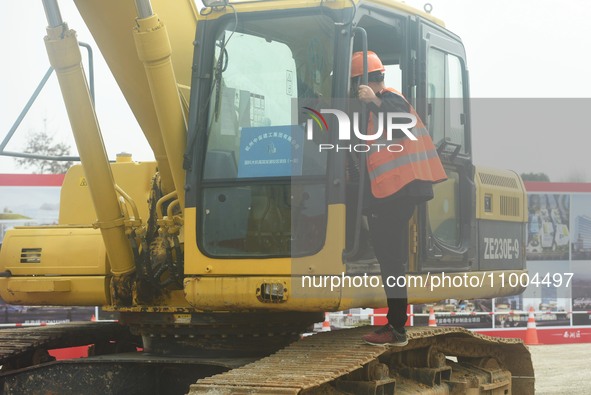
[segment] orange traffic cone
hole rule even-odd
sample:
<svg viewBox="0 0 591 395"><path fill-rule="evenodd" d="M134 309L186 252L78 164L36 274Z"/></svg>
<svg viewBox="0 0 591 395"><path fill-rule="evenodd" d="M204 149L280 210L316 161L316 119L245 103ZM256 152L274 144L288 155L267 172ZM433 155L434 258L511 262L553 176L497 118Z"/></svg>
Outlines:
<svg viewBox="0 0 591 395"><path fill-rule="evenodd" d="M95 320L96 322L96 318L94 314L92 314L90 321L94 322Z"/></svg>
<svg viewBox="0 0 591 395"><path fill-rule="evenodd" d="M325 319L322 325L322 332L331 331L331 325L330 327L329 317L328 313L325 313Z"/></svg>
<svg viewBox="0 0 591 395"><path fill-rule="evenodd" d="M540 344L538 338L533 307L530 307L529 312L526 332L525 337L525 344L530 345L535 345Z"/></svg>
<svg viewBox="0 0 591 395"><path fill-rule="evenodd" d="M436 327L437 325L434 311L432 307L431 306L429 313L428 326L431 327Z"/></svg>

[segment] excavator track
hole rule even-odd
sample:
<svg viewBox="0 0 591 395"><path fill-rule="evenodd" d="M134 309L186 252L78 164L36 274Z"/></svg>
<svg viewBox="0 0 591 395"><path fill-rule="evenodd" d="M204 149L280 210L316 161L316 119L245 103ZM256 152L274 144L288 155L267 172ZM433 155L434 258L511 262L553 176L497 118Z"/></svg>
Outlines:
<svg viewBox="0 0 591 395"><path fill-rule="evenodd" d="M205 394L215 395L236 394L332 394L352 393L376 394L417 392L439 394L452 393L515 394L534 394L534 375L529 352L521 340L495 338L475 333L462 328L446 328L416 327L408 328L408 345L401 347L371 346L361 341L361 336L375 329L370 327L320 333L300 340L272 355L237 369L200 380L191 386L190 395ZM449 360L446 356L456 357L457 361Z"/></svg>
<svg viewBox="0 0 591 395"><path fill-rule="evenodd" d="M47 326L31 327L22 327L0 330L0 374L10 370L23 368L54 360L46 351L53 349L81 346L91 344L97 347L108 344L112 340L131 339L128 329L114 322L81 322Z"/></svg>

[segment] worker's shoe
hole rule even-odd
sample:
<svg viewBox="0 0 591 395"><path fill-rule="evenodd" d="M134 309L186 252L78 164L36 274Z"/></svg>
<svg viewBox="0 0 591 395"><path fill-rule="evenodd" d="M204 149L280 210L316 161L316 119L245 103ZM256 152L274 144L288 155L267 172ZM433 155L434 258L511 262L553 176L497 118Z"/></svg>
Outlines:
<svg viewBox="0 0 591 395"><path fill-rule="evenodd" d="M378 345L397 346L401 347L408 344L405 328L394 329L389 323L374 332L363 336L362 339L367 343L373 345Z"/></svg>

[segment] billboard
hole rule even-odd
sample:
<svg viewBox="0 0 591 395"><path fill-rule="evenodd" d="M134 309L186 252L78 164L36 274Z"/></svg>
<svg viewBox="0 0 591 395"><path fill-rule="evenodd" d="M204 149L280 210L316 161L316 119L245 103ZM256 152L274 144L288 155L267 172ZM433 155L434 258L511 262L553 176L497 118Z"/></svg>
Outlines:
<svg viewBox="0 0 591 395"><path fill-rule="evenodd" d="M17 226L30 226L58 224L60 193L64 175L11 174L0 174L0 244L7 230Z"/></svg>

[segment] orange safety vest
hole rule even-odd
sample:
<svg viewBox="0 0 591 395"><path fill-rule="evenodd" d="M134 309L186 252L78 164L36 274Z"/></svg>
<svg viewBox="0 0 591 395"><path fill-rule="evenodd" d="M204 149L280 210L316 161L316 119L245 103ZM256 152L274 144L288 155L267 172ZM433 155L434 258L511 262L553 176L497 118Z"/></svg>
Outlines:
<svg viewBox="0 0 591 395"><path fill-rule="evenodd" d="M378 140L387 145L398 144L404 148L398 152L391 152L383 147L379 148L375 145L370 145L371 148L367 156L367 167L370 180L372 193L375 197L380 198L391 196L413 181L417 180L430 181L434 183L444 181L447 177L434 145L427 129L413 107L409 102L410 112L417 118L417 124L411 131L418 139L412 140L405 136L386 141ZM386 88L385 90L399 95L406 101L402 94L391 88ZM371 115L368 124L368 130L373 131L373 118Z"/></svg>

